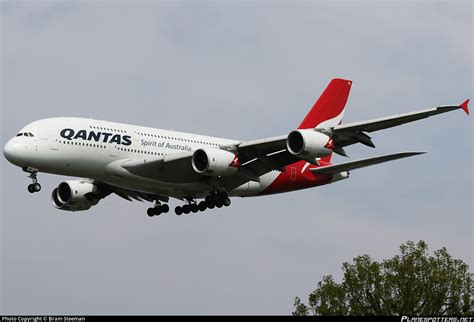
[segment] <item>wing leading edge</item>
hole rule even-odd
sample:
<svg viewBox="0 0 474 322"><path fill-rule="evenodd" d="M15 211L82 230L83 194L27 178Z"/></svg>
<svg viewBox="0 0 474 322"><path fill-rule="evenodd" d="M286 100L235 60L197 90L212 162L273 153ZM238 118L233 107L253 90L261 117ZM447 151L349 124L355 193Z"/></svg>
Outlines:
<svg viewBox="0 0 474 322"><path fill-rule="evenodd" d="M361 143L371 147L376 147L369 136L365 132L372 132L397 126L423 119L436 115L460 109L469 114L468 104L469 99L459 105L440 106L433 108L391 116L374 119L366 121L351 123L328 128L315 128L316 131L320 131L331 136L334 141L336 153L344 155L343 153L339 153L336 149L357 143ZM229 148L236 150L242 163L254 163L255 159L260 159L266 166L272 170L278 170L290 162L295 160L289 153L285 153L287 134L270 138L244 142L234 147ZM282 156L286 164L281 164L278 166L276 161L281 161Z"/></svg>
<svg viewBox="0 0 474 322"><path fill-rule="evenodd" d="M459 105L440 106L433 108L386 117L379 118L366 121L351 123L340 125L327 129L318 129L323 131L328 132L333 136L334 142L337 146L342 147L357 143L361 143L371 147L375 147L368 135L362 132L373 132L393 127L423 119L436 115L456 110L461 109L467 114L469 114L468 103L469 105L469 99Z"/></svg>

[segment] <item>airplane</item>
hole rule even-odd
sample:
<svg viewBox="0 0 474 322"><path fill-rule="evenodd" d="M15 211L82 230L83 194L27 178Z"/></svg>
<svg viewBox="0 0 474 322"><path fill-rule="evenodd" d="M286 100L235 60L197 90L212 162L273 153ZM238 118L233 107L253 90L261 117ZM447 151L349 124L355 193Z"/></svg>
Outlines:
<svg viewBox="0 0 474 322"><path fill-rule="evenodd" d="M334 78L329 84L298 127L288 134L250 141L240 141L119 123L85 118L61 117L38 120L27 125L3 146L6 160L28 172L33 183L27 186L30 193L40 192L41 188L36 175L41 172L82 178L62 182L52 191L51 200L55 208L72 212L87 210L109 195L115 194L127 200L149 201L154 205L147 210L148 216L153 217L169 211L168 203L171 197L184 203L175 207L176 215L188 214L231 205L230 197L248 197L282 193L329 184L349 178L350 171L377 164L418 155L426 152L402 152L332 165L331 160L333 153L347 157L344 147L358 143L374 148L374 143L368 133L386 129L462 108L467 115L469 99L459 105L440 106L409 113L346 124L341 124L352 83L349 79Z"/></svg>

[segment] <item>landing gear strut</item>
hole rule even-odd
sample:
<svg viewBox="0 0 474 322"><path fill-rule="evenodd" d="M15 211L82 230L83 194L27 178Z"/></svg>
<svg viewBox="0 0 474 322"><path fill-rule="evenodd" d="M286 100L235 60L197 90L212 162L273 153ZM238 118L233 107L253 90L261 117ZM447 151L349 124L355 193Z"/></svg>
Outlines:
<svg viewBox="0 0 474 322"><path fill-rule="evenodd" d="M30 174L28 177L32 179L33 183L28 185L27 190L31 193L39 192L41 190L41 186L38 182L37 176L37 172L35 171L30 171L24 170L26 171L30 173Z"/></svg>

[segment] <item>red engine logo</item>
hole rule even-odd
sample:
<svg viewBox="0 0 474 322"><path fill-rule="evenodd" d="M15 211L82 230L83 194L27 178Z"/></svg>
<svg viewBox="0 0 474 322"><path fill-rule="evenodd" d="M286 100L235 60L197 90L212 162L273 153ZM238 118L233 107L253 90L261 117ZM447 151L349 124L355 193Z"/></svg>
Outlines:
<svg viewBox="0 0 474 322"><path fill-rule="evenodd" d="M334 145L333 140L334 139L330 138L324 147L328 149L332 150L334 149Z"/></svg>
<svg viewBox="0 0 474 322"><path fill-rule="evenodd" d="M238 168L242 165L241 164L237 156L235 156L231 163L228 165L231 167Z"/></svg>

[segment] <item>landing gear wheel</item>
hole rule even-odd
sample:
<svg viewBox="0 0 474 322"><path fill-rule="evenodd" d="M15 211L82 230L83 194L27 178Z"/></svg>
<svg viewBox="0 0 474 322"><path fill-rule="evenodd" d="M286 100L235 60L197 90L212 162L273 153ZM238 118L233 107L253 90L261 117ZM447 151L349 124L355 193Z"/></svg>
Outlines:
<svg viewBox="0 0 474 322"><path fill-rule="evenodd" d="M214 203L214 199L213 196L209 195L205 197L205 201L208 205L212 203Z"/></svg>
<svg viewBox="0 0 474 322"><path fill-rule="evenodd" d="M218 200L216 203L216 207L219 208L221 208L224 204L222 200Z"/></svg>
<svg viewBox="0 0 474 322"><path fill-rule="evenodd" d="M215 204L213 201L212 203L208 205L209 210L210 209L214 209L216 205Z"/></svg>
<svg viewBox="0 0 474 322"><path fill-rule="evenodd" d="M199 211L198 205L194 203L195 204L191 204L190 207L191 212L196 213Z"/></svg>
<svg viewBox="0 0 474 322"><path fill-rule="evenodd" d="M223 205L226 207L230 206L231 202L230 198L226 197L223 202Z"/></svg>
<svg viewBox="0 0 474 322"><path fill-rule="evenodd" d="M206 210L207 208L206 202L205 201L201 201L198 205L198 208L201 212Z"/></svg>
<svg viewBox="0 0 474 322"><path fill-rule="evenodd" d="M158 216L161 215L162 211L162 207L161 206L157 206L153 208L152 207L154 216Z"/></svg>
<svg viewBox="0 0 474 322"><path fill-rule="evenodd" d="M34 193L35 191L34 184L29 184L27 188L30 193Z"/></svg>
<svg viewBox="0 0 474 322"><path fill-rule="evenodd" d="M211 209L215 208L215 205L214 201L207 202L206 200L206 204L207 208Z"/></svg>
<svg viewBox="0 0 474 322"><path fill-rule="evenodd" d="M190 206L189 205L185 205L183 206L182 207L183 213L185 214L189 214L191 209L190 210Z"/></svg>
<svg viewBox="0 0 474 322"><path fill-rule="evenodd" d="M33 184L33 186L34 192L39 192L41 190L41 186L40 184L36 182L36 183Z"/></svg>
<svg viewBox="0 0 474 322"><path fill-rule="evenodd" d="M30 173L29 174L28 178L32 179L32 184L28 185L28 191L31 193L38 192L41 190L41 186L38 182L37 175L37 169L33 169L28 167L24 167L26 168L23 168L23 171Z"/></svg>
<svg viewBox="0 0 474 322"><path fill-rule="evenodd" d="M176 207L175 208L175 214L179 216L183 214L183 210L182 207L178 206Z"/></svg>
<svg viewBox="0 0 474 322"><path fill-rule="evenodd" d="M169 211L169 206L167 204L163 204L161 207L161 211L164 213L168 213Z"/></svg>
<svg viewBox="0 0 474 322"><path fill-rule="evenodd" d="M226 192L224 191L220 191L222 192L218 192L216 196L219 199L223 201L224 200L227 198L228 198L228 196Z"/></svg>
<svg viewBox="0 0 474 322"><path fill-rule="evenodd" d="M149 217L153 217L154 215L154 208L148 208L147 210L147 214Z"/></svg>

